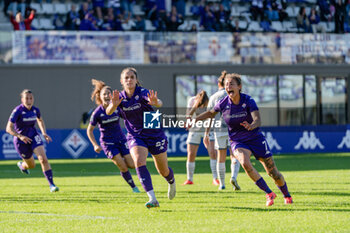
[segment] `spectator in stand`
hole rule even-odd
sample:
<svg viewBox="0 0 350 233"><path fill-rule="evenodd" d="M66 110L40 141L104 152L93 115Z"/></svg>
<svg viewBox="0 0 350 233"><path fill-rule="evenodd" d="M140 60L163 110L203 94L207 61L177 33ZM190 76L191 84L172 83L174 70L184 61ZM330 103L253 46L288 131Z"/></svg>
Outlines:
<svg viewBox="0 0 350 233"><path fill-rule="evenodd" d="M174 5L171 12L167 18L166 27L167 25L167 31L177 31L179 26L184 22L183 18L181 14L177 14L177 9Z"/></svg>
<svg viewBox="0 0 350 233"><path fill-rule="evenodd" d="M231 31L234 32L243 32L247 31L248 25L248 23L247 23L245 28L241 27L240 25L240 21L237 19L234 20L234 25L231 25Z"/></svg>
<svg viewBox="0 0 350 233"><path fill-rule="evenodd" d="M193 2L193 4L190 9L190 11L193 15L193 18L196 19L201 16L204 11L205 6L206 4L205 5L205 0L200 0L200 2L198 5L198 1Z"/></svg>
<svg viewBox="0 0 350 233"><path fill-rule="evenodd" d="M264 18L264 9L263 0L252 0L251 6L250 9L251 15L252 13L253 20L263 20Z"/></svg>
<svg viewBox="0 0 350 233"><path fill-rule="evenodd" d="M17 12L16 17L14 17L12 12L9 13L10 17L10 20L13 25L14 30L31 30L31 24L35 16L35 11L33 10L32 9L31 13L27 19L24 19L21 12Z"/></svg>
<svg viewBox="0 0 350 233"><path fill-rule="evenodd" d="M124 16L128 16L128 14L130 14L132 18L134 16L133 7L135 3L135 0L121 0L121 4Z"/></svg>
<svg viewBox="0 0 350 233"><path fill-rule="evenodd" d="M320 11L320 19L326 21L330 18L330 7L327 0L317 0L317 3L319 7Z"/></svg>
<svg viewBox="0 0 350 233"><path fill-rule="evenodd" d="M323 33L325 33L325 28L321 25L319 24L320 20L320 18L318 14L317 13L315 8L312 8L310 14L308 18L311 26L311 29L312 33L318 33L316 32L321 31Z"/></svg>
<svg viewBox="0 0 350 233"><path fill-rule="evenodd" d="M121 7L120 0L108 0L108 8L112 8L113 10L114 16L117 17L122 13L121 11Z"/></svg>
<svg viewBox="0 0 350 233"><path fill-rule="evenodd" d="M216 22L215 27L216 31L229 31L230 25L230 21L233 19L230 19L230 11L226 11L223 4L220 4L219 6L219 10L216 12L215 13Z"/></svg>
<svg viewBox="0 0 350 233"><path fill-rule="evenodd" d="M92 0L93 8L96 13L98 20L98 25L101 25L103 22L103 15L102 11L104 8L104 0Z"/></svg>
<svg viewBox="0 0 350 233"><path fill-rule="evenodd" d="M127 13L127 16L122 23L122 28L127 31L133 30L131 29L135 27L135 24L131 17L131 13L129 13L131 12Z"/></svg>
<svg viewBox="0 0 350 233"><path fill-rule="evenodd" d="M159 22L158 23L157 7L156 0L146 0L144 7L145 14L147 19L149 19L156 28L158 28Z"/></svg>
<svg viewBox="0 0 350 233"><path fill-rule="evenodd" d="M135 27L134 30L137 31L145 31L145 22L143 18L139 15L136 15Z"/></svg>
<svg viewBox="0 0 350 233"><path fill-rule="evenodd" d="M344 33L344 29L345 13L346 15L345 9L346 9L345 5L342 0L336 0L335 5L335 12L334 16L335 28L335 33Z"/></svg>
<svg viewBox="0 0 350 233"><path fill-rule="evenodd" d="M175 6L177 10L178 14L183 15L181 16L185 16L185 12L186 6L185 0L172 0L173 7L174 6Z"/></svg>
<svg viewBox="0 0 350 233"><path fill-rule="evenodd" d="M157 15L158 26L154 25L156 26L158 31L165 31L166 29L167 16L166 11L166 5L165 0L156 0L156 17Z"/></svg>
<svg viewBox="0 0 350 233"><path fill-rule="evenodd" d="M77 30L79 27L80 21L79 14L76 10L76 5L72 4L71 6L71 10L67 13L66 17L65 28L67 30Z"/></svg>
<svg viewBox="0 0 350 233"><path fill-rule="evenodd" d="M116 23L112 8L108 8L108 13L106 17L105 18L104 24L102 25L102 29L108 31L112 31L116 30Z"/></svg>
<svg viewBox="0 0 350 233"><path fill-rule="evenodd" d="M8 12L7 12L10 5L12 1L10 0L4 0L4 3L3 12L6 17L8 17Z"/></svg>
<svg viewBox="0 0 350 233"><path fill-rule="evenodd" d="M350 0L348 0L348 2L346 8L345 24L344 25L345 29L344 27L345 32L350 32Z"/></svg>
<svg viewBox="0 0 350 233"><path fill-rule="evenodd" d="M204 29L206 31L215 31L214 28L215 23L215 19L214 15L211 11L208 5L207 6L206 4L205 9L201 16L200 23L200 27Z"/></svg>
<svg viewBox="0 0 350 233"><path fill-rule="evenodd" d="M300 6L299 12L297 16L297 24L298 32L300 29L304 32L310 32L310 23L308 17L306 15L306 11L304 6L302 6L301 8Z"/></svg>
<svg viewBox="0 0 350 233"><path fill-rule="evenodd" d="M81 21L80 28L78 28L82 31L98 31L99 29L97 25L97 23L96 19L92 14L89 13L85 16L84 20Z"/></svg>
<svg viewBox="0 0 350 233"><path fill-rule="evenodd" d="M197 32L198 30L197 25L194 23L191 25L190 32Z"/></svg>
<svg viewBox="0 0 350 233"><path fill-rule="evenodd" d="M79 11L79 17L82 22L85 18L87 14L91 13L91 9L90 11L88 2L84 2L81 6L80 10Z"/></svg>
<svg viewBox="0 0 350 233"><path fill-rule="evenodd" d="M123 21L123 14L118 14L120 15L117 15L115 23L116 23L116 28L114 28L118 31L124 31L124 29L122 25Z"/></svg>
<svg viewBox="0 0 350 233"><path fill-rule="evenodd" d="M278 21L279 19L279 15L277 10L273 9L272 5L268 5L267 7L266 14L268 20L271 21Z"/></svg>
<svg viewBox="0 0 350 233"><path fill-rule="evenodd" d="M65 30L65 23L60 15L56 13L54 16L53 23L54 28L55 26L55 30Z"/></svg>

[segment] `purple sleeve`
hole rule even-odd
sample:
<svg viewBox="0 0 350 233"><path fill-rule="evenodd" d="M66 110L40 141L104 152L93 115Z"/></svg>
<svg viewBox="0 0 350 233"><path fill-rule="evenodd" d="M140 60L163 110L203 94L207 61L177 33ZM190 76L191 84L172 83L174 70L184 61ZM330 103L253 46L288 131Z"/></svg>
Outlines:
<svg viewBox="0 0 350 233"><path fill-rule="evenodd" d="M144 88L142 88L141 91L141 98L148 102L149 101L148 98L149 90Z"/></svg>
<svg viewBox="0 0 350 233"><path fill-rule="evenodd" d="M18 119L20 115L20 111L18 109L14 109L10 116L9 121L12 121L10 122L15 123Z"/></svg>
<svg viewBox="0 0 350 233"><path fill-rule="evenodd" d="M248 103L248 104L250 111L251 112L256 111L260 110L259 109L254 99L251 98Z"/></svg>
<svg viewBox="0 0 350 233"><path fill-rule="evenodd" d="M216 105L213 107L215 108L213 108L215 112L221 112L221 105L222 101L218 101Z"/></svg>
<svg viewBox="0 0 350 233"><path fill-rule="evenodd" d="M39 109L37 108L35 108L37 117L39 120L41 117L41 113Z"/></svg>
<svg viewBox="0 0 350 233"><path fill-rule="evenodd" d="M96 126L98 121L96 111L94 111L91 116L90 119L90 123L92 126Z"/></svg>

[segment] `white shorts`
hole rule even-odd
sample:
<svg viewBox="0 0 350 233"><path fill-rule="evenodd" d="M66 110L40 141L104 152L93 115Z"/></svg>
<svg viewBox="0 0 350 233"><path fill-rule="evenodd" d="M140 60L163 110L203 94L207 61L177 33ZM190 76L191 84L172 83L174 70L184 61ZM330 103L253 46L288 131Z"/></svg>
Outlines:
<svg viewBox="0 0 350 233"><path fill-rule="evenodd" d="M228 133L221 133L223 132L216 133L215 131L214 135L215 141L215 148L216 150L227 149L227 147L230 147L229 136L228 138Z"/></svg>
<svg viewBox="0 0 350 233"><path fill-rule="evenodd" d="M202 132L189 132L188 135L186 142L188 144L200 145L203 137L204 137L204 133ZM209 139L210 141L214 141L215 140L214 135L211 131L209 134Z"/></svg>

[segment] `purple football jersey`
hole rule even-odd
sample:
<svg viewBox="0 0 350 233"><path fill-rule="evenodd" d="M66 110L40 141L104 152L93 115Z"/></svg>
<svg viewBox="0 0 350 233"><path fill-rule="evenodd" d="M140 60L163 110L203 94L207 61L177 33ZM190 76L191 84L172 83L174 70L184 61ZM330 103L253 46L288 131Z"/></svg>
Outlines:
<svg viewBox="0 0 350 233"><path fill-rule="evenodd" d="M22 104L15 108L10 116L9 121L10 121L14 124L14 128L16 132L23 135L31 138L38 134L38 133L35 127L35 123L38 121L36 120L41 118L40 110L34 106L29 110Z"/></svg>
<svg viewBox="0 0 350 233"><path fill-rule="evenodd" d="M94 111L91 116L90 120L90 124L93 126L99 125L100 135L100 140L101 144L104 143L110 143L117 142L121 140L125 140L125 137L121 129L119 122L120 117L119 114L120 110L118 107L116 110L112 115L107 115L105 110L102 105L99 105Z"/></svg>
<svg viewBox="0 0 350 233"><path fill-rule="evenodd" d="M235 141L244 141L262 135L261 131L259 127L251 131L249 131L239 124L245 121L252 124L253 118L252 120L251 112L258 110L258 108L254 100L250 96L240 93L240 101L238 105L235 105L228 96L227 96L221 100L215 105L214 110L217 112L221 112L224 120L228 126L228 129L230 140Z"/></svg>
<svg viewBox="0 0 350 233"><path fill-rule="evenodd" d="M126 128L129 134L135 137L146 137L144 138L153 137L164 137L164 132L160 129L143 129L143 113L149 111L154 111L153 107L148 104L148 98L147 94L150 92L148 90L142 87L136 86L133 96L129 99L125 91L121 91L120 95L123 99L120 105L119 104L120 110L120 115L124 120Z"/></svg>

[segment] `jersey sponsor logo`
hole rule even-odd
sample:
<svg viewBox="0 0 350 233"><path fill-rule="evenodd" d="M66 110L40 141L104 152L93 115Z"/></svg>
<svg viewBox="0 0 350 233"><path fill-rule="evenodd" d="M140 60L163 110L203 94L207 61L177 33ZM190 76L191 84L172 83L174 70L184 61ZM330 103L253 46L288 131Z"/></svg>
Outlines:
<svg viewBox="0 0 350 233"><path fill-rule="evenodd" d="M237 118L246 117L247 116L247 112L241 112L237 113L230 115L230 118Z"/></svg>
<svg viewBox="0 0 350 233"><path fill-rule="evenodd" d="M2 140L2 154L3 154L5 159L15 159L19 158L17 152L13 143L13 136L7 133L4 133L1 138Z"/></svg>
<svg viewBox="0 0 350 233"><path fill-rule="evenodd" d="M276 148L276 150L281 150L282 148L278 143L278 142L273 136L271 132L262 132L265 137L268 144L271 150L274 148Z"/></svg>
<svg viewBox="0 0 350 233"><path fill-rule="evenodd" d="M160 114L158 109L155 113L155 111L151 112L144 112L143 117L143 128L146 129L160 129L161 127L161 112Z"/></svg>
<svg viewBox="0 0 350 233"><path fill-rule="evenodd" d="M29 117L31 118L23 118L24 123L25 122L30 121L34 121L38 118L34 117Z"/></svg>
<svg viewBox="0 0 350 233"><path fill-rule="evenodd" d="M344 146L349 149L350 149L350 130L347 130L345 135L342 139L341 143L337 146L338 149L342 149Z"/></svg>
<svg viewBox="0 0 350 233"><path fill-rule="evenodd" d="M141 108L141 104L139 103L132 105L128 107L123 107L123 110L126 111L130 111L135 110Z"/></svg>
<svg viewBox="0 0 350 233"><path fill-rule="evenodd" d="M102 121L102 124L110 123L116 121L120 120L119 119L119 117L117 116L112 118L111 118L107 120Z"/></svg>
<svg viewBox="0 0 350 233"><path fill-rule="evenodd" d="M79 158L83 151L84 152L88 145L87 141L85 139L78 131L79 130L74 129L63 142L62 145L73 158Z"/></svg>
<svg viewBox="0 0 350 233"><path fill-rule="evenodd" d="M324 146L316 136L314 131L309 131L311 132L305 131L304 130L302 137L299 138L299 142L298 143L294 148L294 149L298 150L302 147L304 149L309 149L313 150L317 147L321 148L319 149L324 149Z"/></svg>

